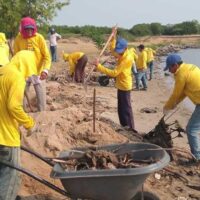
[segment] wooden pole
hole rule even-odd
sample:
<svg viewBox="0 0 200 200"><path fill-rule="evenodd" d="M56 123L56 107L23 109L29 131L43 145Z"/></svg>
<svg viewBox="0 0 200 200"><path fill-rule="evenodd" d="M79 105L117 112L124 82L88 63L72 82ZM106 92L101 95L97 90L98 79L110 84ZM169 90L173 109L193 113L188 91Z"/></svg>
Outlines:
<svg viewBox="0 0 200 200"><path fill-rule="evenodd" d="M103 54L107 47L113 37L117 30L117 23L114 28L114 32L113 30L109 37L106 43L100 53L98 58L100 59L100 58ZM87 84L87 82L90 78L91 75L95 68L95 67L94 65L86 78L84 82L84 84Z"/></svg>
<svg viewBox="0 0 200 200"><path fill-rule="evenodd" d="M93 96L93 132L97 131L96 130L96 90L94 87Z"/></svg>

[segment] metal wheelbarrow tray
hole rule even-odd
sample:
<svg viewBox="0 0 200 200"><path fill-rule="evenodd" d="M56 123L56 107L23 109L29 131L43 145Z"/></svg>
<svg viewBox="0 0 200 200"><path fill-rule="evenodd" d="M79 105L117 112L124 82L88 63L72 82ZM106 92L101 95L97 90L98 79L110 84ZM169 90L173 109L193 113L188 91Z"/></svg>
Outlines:
<svg viewBox="0 0 200 200"><path fill-rule="evenodd" d="M98 147L97 150L115 151L116 154L122 154L127 153L131 154L132 158L139 160L148 160L152 159L157 161L155 163L140 167L136 168L120 169L92 170L72 171L68 171L62 168L60 164L55 164L53 168L51 173L51 177L56 179L60 179L61 182L66 191L70 194L72 198L77 199L107 200L131 200L142 187L143 183L150 174L163 168L169 163L170 159L169 155L160 147L156 145L147 143L138 143L134 144L120 144ZM87 151L87 148L80 148L77 150ZM64 151L60 153L60 157L67 152Z"/></svg>

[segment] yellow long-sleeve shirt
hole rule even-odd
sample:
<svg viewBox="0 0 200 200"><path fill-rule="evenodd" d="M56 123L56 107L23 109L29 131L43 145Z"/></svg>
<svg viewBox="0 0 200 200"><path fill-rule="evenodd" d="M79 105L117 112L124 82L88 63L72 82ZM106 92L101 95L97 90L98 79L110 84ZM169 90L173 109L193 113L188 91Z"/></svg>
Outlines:
<svg viewBox="0 0 200 200"><path fill-rule="evenodd" d="M133 60L131 53L128 49L124 52L124 53L122 57L119 60L118 58L117 67L116 65L115 69L109 69L105 67L100 64L97 67L98 70L103 73L111 77L116 77L116 85L115 83L116 88L117 88L124 91L128 91L132 89L132 75L131 71Z"/></svg>
<svg viewBox="0 0 200 200"><path fill-rule="evenodd" d="M136 62L138 58L138 56L135 49L133 48L131 48L129 49L132 54L133 59L133 63L137 63Z"/></svg>
<svg viewBox="0 0 200 200"><path fill-rule="evenodd" d="M145 48L145 50L147 53L147 63L148 63L154 60L154 55L156 54L156 50L155 52L152 48Z"/></svg>
<svg viewBox="0 0 200 200"><path fill-rule="evenodd" d="M50 55L46 42L44 38L41 34L38 33L34 36L26 39L22 37L23 36L19 33L16 38L14 42L14 54L22 50L27 50L34 51L37 59L37 63L38 75L44 70L49 70L51 66L51 59Z"/></svg>
<svg viewBox="0 0 200 200"><path fill-rule="evenodd" d="M147 53L144 49L143 51L139 53L138 58L136 61L136 66L138 70L143 70L147 69Z"/></svg>
<svg viewBox="0 0 200 200"><path fill-rule="evenodd" d="M192 64L188 64L182 63L174 75L175 80L175 84L172 95L171 95L169 99L166 103L164 107L166 109L172 109L187 96L194 104L200 104L200 69L196 66Z"/></svg>
<svg viewBox="0 0 200 200"><path fill-rule="evenodd" d="M37 72L36 67L36 61L34 53L27 51L21 51L15 55L12 59L10 63L0 68L0 145L16 147L20 146L20 139L19 126L23 126L28 129L34 127L34 120L24 112L22 104L23 104L24 91L25 85L25 78L31 76Z"/></svg>
<svg viewBox="0 0 200 200"><path fill-rule="evenodd" d="M63 57L64 61L68 61L69 63L69 74L71 75L75 72L75 68L78 61L84 54L83 52L74 52L70 54L63 54Z"/></svg>

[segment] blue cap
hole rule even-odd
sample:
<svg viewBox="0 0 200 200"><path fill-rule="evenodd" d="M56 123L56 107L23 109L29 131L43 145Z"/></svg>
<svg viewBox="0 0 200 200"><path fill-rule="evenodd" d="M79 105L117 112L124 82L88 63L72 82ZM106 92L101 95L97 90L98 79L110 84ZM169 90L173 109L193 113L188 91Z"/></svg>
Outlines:
<svg viewBox="0 0 200 200"><path fill-rule="evenodd" d="M114 51L118 53L123 53L123 51L127 48L128 44L126 40L122 38L119 38L116 43L116 47L115 47Z"/></svg>
<svg viewBox="0 0 200 200"><path fill-rule="evenodd" d="M169 70L170 67L175 64L182 62L182 61L181 57L177 54L172 54L168 55L168 56L166 60L166 65L164 69L164 71Z"/></svg>
<svg viewBox="0 0 200 200"><path fill-rule="evenodd" d="M34 29L34 26L32 25L27 25L23 28L26 29Z"/></svg>

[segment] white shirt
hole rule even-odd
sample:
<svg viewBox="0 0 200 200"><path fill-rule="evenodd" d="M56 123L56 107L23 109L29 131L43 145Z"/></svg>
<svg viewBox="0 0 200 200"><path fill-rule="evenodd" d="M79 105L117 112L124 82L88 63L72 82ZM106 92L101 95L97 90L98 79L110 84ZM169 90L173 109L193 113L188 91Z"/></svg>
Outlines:
<svg viewBox="0 0 200 200"><path fill-rule="evenodd" d="M57 46L57 39L61 39L61 35L57 34L59 33L55 33L53 34L49 34L49 38L50 46Z"/></svg>

